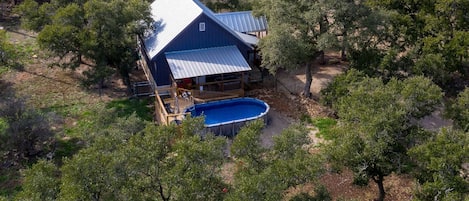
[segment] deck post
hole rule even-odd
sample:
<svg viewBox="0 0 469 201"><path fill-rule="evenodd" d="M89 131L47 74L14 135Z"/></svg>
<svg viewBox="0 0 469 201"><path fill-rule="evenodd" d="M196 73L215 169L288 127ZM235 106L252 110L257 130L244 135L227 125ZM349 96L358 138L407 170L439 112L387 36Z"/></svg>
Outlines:
<svg viewBox="0 0 469 201"><path fill-rule="evenodd" d="M241 72L241 89L244 90L244 74L245 73ZM244 94L243 95L244 97Z"/></svg>

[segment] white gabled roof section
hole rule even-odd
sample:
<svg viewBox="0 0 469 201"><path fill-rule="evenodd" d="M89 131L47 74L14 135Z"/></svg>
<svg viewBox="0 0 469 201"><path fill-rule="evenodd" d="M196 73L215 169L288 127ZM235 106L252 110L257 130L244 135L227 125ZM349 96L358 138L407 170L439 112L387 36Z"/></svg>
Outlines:
<svg viewBox="0 0 469 201"><path fill-rule="evenodd" d="M226 46L224 47L219 47L184 51L170 52L166 53L166 58L174 78L175 79L179 79L209 75L227 73L249 71L251 68L242 55L236 46Z"/></svg>
<svg viewBox="0 0 469 201"><path fill-rule="evenodd" d="M144 41L148 53L149 58L152 58L158 54L175 38L200 15L204 14L216 22L235 37L242 41L245 41L233 30L218 19L213 12L198 0L155 0L151 5L151 11L154 22L154 30L150 33L146 34ZM245 44L250 47L248 43Z"/></svg>
<svg viewBox="0 0 469 201"><path fill-rule="evenodd" d="M180 33L200 15L204 11L192 0L155 0L151 5L151 9L152 17L154 21L154 28L153 32L148 35L145 39L145 46L149 55L148 55L151 59L155 56L163 49Z"/></svg>

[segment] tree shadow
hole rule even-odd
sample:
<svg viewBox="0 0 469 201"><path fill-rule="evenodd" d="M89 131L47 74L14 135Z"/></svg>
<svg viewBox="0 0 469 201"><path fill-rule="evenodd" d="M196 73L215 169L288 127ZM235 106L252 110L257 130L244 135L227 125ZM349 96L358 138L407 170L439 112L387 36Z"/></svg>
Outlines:
<svg viewBox="0 0 469 201"><path fill-rule="evenodd" d="M20 66L13 68L16 70L20 72L23 72L34 76L41 77L45 79L46 79L63 84L70 85L75 85L72 83L68 82L52 77L46 76L42 74L39 74L39 73L27 70L24 67L24 65L18 65Z"/></svg>
<svg viewBox="0 0 469 201"><path fill-rule="evenodd" d="M14 97L16 93L13 87L13 83L0 79L0 103L7 100L10 97Z"/></svg>

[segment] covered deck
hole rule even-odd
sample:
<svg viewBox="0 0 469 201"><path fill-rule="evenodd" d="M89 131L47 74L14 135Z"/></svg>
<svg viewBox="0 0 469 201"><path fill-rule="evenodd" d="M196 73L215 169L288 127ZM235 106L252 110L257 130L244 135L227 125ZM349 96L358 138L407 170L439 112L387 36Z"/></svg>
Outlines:
<svg viewBox="0 0 469 201"><path fill-rule="evenodd" d="M244 84L247 80L245 74L252 69L236 46L219 47L185 51L169 52L165 53L166 59L171 71L170 79L171 83L165 86L158 86L145 62L140 62L155 95L155 117L157 122L164 125L172 123L178 123L184 119L187 114L183 111L188 107L197 103L240 97L244 96Z"/></svg>

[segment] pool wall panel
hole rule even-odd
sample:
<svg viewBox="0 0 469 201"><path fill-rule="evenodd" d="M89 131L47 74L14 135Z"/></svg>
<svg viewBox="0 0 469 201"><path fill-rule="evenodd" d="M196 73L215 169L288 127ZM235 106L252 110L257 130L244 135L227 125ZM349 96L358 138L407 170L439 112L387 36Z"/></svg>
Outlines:
<svg viewBox="0 0 469 201"><path fill-rule="evenodd" d="M231 99L200 104L186 109L186 112L191 112L194 116L194 114L201 113L200 111L194 111L200 108L210 108L211 106L215 107L219 107L224 104L228 105L237 104L254 104L252 103L258 104L264 107L264 111L259 114L259 115L246 118L238 119L230 121L209 124L205 124L205 133L211 132L217 135L229 136L233 136L237 134L241 128L247 124L248 122L253 121L257 119L263 119L265 124L267 121L267 115L270 108L268 104L263 101L257 99L251 98L234 98L236 99Z"/></svg>

